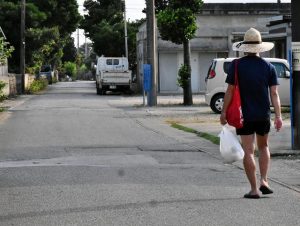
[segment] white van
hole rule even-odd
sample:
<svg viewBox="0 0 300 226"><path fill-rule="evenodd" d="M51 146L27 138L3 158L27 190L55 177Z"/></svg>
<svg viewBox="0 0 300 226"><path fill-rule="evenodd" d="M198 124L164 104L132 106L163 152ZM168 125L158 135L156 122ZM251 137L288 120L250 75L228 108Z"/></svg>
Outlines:
<svg viewBox="0 0 300 226"><path fill-rule="evenodd" d="M205 101L211 108L215 113L219 113L222 111L224 96L227 88L227 84L225 81L227 76L227 72L231 63L235 58L218 58L213 60L211 65L210 65L206 79L206 84ZM278 87L279 94L282 106L290 106L290 74L288 61L284 59L274 58L263 58L267 61L274 65L278 76L278 80L280 85Z"/></svg>
<svg viewBox="0 0 300 226"><path fill-rule="evenodd" d="M104 94L109 90L113 90L130 91L132 79L132 74L128 67L128 59L125 57L108 57L100 56L97 61L96 72L96 90L98 95L100 95Z"/></svg>

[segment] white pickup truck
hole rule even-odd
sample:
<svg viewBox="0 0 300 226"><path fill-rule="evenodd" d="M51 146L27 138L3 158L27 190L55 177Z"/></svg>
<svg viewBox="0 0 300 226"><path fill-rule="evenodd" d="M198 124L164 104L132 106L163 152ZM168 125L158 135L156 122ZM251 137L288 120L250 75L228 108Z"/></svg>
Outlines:
<svg viewBox="0 0 300 226"><path fill-rule="evenodd" d="M132 77L131 72L128 68L128 59L125 57L103 57L103 56L98 58L97 62L96 71L96 83L97 95L101 95L105 94L107 90L113 90L130 91L131 81L132 83Z"/></svg>

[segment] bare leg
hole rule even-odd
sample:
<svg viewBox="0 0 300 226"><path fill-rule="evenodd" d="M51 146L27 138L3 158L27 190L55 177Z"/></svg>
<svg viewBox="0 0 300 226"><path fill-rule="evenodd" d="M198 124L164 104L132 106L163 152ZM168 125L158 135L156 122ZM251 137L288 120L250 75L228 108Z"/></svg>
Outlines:
<svg viewBox="0 0 300 226"><path fill-rule="evenodd" d="M270 155L268 143L268 134L267 134L263 136L257 135L257 144L259 151L259 165L261 177L260 183L262 184L260 185L268 186L268 182L267 175L270 163Z"/></svg>
<svg viewBox="0 0 300 226"><path fill-rule="evenodd" d="M254 134L252 135L241 135L241 138L242 144L245 154L243 161L245 172L249 181L251 186L251 190L250 193L253 194L258 194L258 192L256 180L256 167L254 155L254 142L255 138Z"/></svg>

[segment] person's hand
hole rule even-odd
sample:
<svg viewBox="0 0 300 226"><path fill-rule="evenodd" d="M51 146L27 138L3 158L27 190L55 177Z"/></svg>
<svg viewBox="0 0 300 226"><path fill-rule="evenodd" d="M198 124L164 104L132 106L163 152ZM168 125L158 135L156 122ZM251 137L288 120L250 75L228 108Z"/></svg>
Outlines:
<svg viewBox="0 0 300 226"><path fill-rule="evenodd" d="M225 112L221 112L220 118L220 122L223 126L224 125L227 123L226 117L226 113Z"/></svg>
<svg viewBox="0 0 300 226"><path fill-rule="evenodd" d="M276 116L274 122L275 130L276 128L277 132L282 128L282 119L279 115L279 117Z"/></svg>

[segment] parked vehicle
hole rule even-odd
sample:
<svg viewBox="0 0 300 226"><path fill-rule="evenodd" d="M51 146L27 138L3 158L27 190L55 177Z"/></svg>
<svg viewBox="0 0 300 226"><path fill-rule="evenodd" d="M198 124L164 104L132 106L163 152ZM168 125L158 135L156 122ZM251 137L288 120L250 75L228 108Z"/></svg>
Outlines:
<svg viewBox="0 0 300 226"><path fill-rule="evenodd" d="M221 113L223 105L224 97L227 87L227 83L225 82L227 75L228 70L231 63L235 58L215 58L212 62L209 68L208 73L206 79L206 84L205 101L211 108L215 113ZM279 82L280 84L278 88L279 93L282 106L290 106L290 80L289 82L290 74L288 61L284 59L274 58L263 58L267 61L274 65L277 73Z"/></svg>
<svg viewBox="0 0 300 226"><path fill-rule="evenodd" d="M54 73L52 69L51 65L42 65L40 71L38 75L39 78L43 78L43 77L47 79L49 84L52 84L53 79L54 75Z"/></svg>
<svg viewBox="0 0 300 226"><path fill-rule="evenodd" d="M132 83L132 77L131 72L128 68L128 59L125 57L99 57L97 62L96 71L96 84L97 94L100 95L104 94L109 90L113 90L130 91L131 81Z"/></svg>

